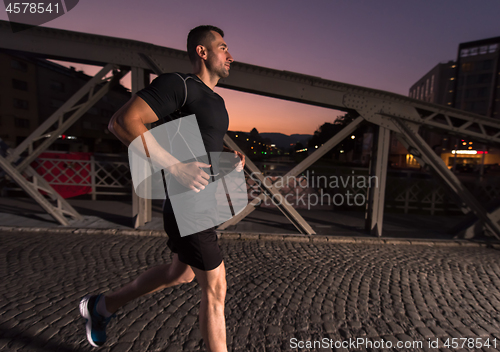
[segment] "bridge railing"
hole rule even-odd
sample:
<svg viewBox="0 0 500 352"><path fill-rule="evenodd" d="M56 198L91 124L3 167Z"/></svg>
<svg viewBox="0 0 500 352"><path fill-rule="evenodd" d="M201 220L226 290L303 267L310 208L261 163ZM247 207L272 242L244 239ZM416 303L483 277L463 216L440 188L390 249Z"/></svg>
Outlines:
<svg viewBox="0 0 500 352"><path fill-rule="evenodd" d="M62 195L70 196L90 194L93 201L103 195L130 195L132 191L132 182L127 156L117 154L96 154L90 156L89 160L40 157L35 160L32 165L42 177ZM300 176L292 181L288 180L288 186L280 190L281 195L295 208L309 209L328 208L351 210L363 210L366 206L369 185L376 187L376 180L368 180L368 170L358 168L355 173L346 169L340 172ZM388 211L411 213L422 213L432 215L460 211L441 185L430 175L419 171L407 170L389 170L385 198L385 206ZM500 176L491 175L480 181L474 176L469 176L461 181L484 205L500 198ZM246 178L249 201L261 194L261 190L253 177L247 174ZM21 189L5 180L0 184L3 193ZM277 173L270 172L264 175L275 183L281 176ZM259 206L265 207L274 207L269 198Z"/></svg>

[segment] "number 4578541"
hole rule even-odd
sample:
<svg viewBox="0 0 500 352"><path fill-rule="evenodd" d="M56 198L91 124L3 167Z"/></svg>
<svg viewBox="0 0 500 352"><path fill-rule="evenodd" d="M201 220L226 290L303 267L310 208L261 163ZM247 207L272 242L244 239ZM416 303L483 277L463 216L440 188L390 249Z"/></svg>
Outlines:
<svg viewBox="0 0 500 352"><path fill-rule="evenodd" d="M52 5L50 2L46 8L44 3L9 3L6 9L6 12L18 14L19 13L33 13L31 14L48 12L51 13L54 11L59 14L59 4L57 3L54 4L54 10L52 9Z"/></svg>

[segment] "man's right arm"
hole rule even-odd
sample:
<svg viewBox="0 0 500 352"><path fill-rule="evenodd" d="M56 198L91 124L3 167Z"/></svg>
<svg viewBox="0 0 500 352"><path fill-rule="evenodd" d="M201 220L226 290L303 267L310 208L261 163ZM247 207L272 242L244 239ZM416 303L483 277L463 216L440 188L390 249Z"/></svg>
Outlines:
<svg viewBox="0 0 500 352"><path fill-rule="evenodd" d="M149 129L144 125L158 121L158 117L148 104L141 98L135 94L128 102L113 115L108 125L108 129L123 143L128 147L136 138L142 136L142 140L147 157L153 156L152 160L159 164L164 169L175 177L184 186L197 192L208 184L209 175L198 167L209 167L209 165L198 162L183 164L158 144L154 138L145 137Z"/></svg>
<svg viewBox="0 0 500 352"><path fill-rule="evenodd" d="M133 140L142 134L146 133L148 130L145 125L157 121L158 118L154 112L145 101L136 95L135 95L113 115L108 125L108 129L123 143L128 147Z"/></svg>

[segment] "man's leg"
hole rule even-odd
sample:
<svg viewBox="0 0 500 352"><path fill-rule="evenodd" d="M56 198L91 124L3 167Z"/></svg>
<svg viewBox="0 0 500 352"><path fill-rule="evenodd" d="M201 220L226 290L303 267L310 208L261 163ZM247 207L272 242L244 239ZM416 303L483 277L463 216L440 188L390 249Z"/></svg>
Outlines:
<svg viewBox="0 0 500 352"><path fill-rule="evenodd" d="M202 291L199 316L200 326L201 332L208 352L227 352L226 335L226 330L224 310L226 291L226 275L224 261L216 268L209 271L205 271L192 267Z"/></svg>
<svg viewBox="0 0 500 352"><path fill-rule="evenodd" d="M127 284L118 290L105 295L106 310L111 313L115 313L118 309L127 303L141 296L169 287L179 284L191 282L196 277L190 266L179 261L178 256L175 252L172 257L172 263L156 266L141 274L133 281Z"/></svg>

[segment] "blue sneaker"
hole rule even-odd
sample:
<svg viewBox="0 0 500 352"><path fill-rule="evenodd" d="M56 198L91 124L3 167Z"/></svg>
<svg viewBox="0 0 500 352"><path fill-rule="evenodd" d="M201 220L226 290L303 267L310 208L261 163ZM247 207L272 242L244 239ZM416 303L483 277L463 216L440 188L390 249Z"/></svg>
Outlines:
<svg viewBox="0 0 500 352"><path fill-rule="evenodd" d="M90 344L95 347L99 347L103 345L106 340L106 327L109 322L114 315L113 315L108 318L106 318L97 312L96 308L98 300L101 298L102 294L96 296L89 295L84 297L81 301L79 307L81 316L86 319L86 332L87 338Z"/></svg>

